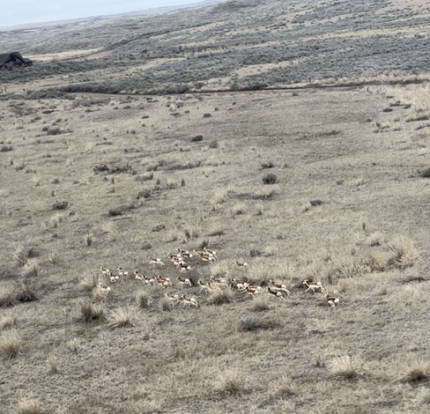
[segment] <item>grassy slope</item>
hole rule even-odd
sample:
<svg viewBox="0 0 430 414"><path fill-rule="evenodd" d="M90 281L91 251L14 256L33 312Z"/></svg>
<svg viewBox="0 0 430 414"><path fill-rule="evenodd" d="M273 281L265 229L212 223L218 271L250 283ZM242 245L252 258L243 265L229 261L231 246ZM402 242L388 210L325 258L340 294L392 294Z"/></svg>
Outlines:
<svg viewBox="0 0 430 414"><path fill-rule="evenodd" d="M48 413L60 405L75 413L116 413L119 407L130 413L155 412L249 412L340 413L391 412L422 412L427 397L422 388L396 382L407 372L410 361L427 357L426 308L428 282L407 282L419 276L426 280L428 240L426 208L429 184L416 173L428 164L428 150L423 133L413 130L419 123L406 123L407 111L401 106L388 113L381 111L391 102L381 96L361 90L325 92L232 94L206 97L158 98L153 104L142 98L105 101L85 107L69 101L25 101L19 108L32 108L27 115L16 117L18 101L2 101L2 138L14 151L0 153L2 186L1 225L0 257L3 287L23 281L41 297L39 301L0 310L0 322L12 314L17 320L16 328L25 343L19 358L1 361L3 375L1 411L15 410L22 395L39 398ZM201 309L175 308L171 313L160 310L161 290L149 289L150 309L138 311L134 296L141 283L131 279L113 286L105 305L107 312L125 306L135 311L135 327L112 330L104 322L87 325L76 321L80 300L90 295L78 285L84 274L97 274L101 265L158 273L147 265L147 255L164 257L179 246L193 249L206 239L217 251L221 262L213 266L192 261L193 270L205 281L215 270L260 281L272 277L286 282L293 294L285 303L271 301L269 311L254 312L251 299L235 293L231 304L213 306L194 288L188 290L198 297ZM410 268L371 272L367 264L372 251L388 251L388 242L400 234L412 239L422 257ZM340 306L332 311L321 295L306 295L297 287L305 277L314 277L342 295ZM38 250L39 275L22 278L12 258L16 247L24 245ZM354 380L336 379L329 374L333 359L346 354L358 359L358 377ZM239 371L247 379L240 395L221 393L219 379L229 370ZM142 189L152 190L151 197L118 218L108 217L108 209L131 202ZM238 329L240 317L251 313L260 318L268 329L245 333ZM93 173L93 166L102 163L112 166L129 164L136 174L103 175ZM54 228L52 204L58 199L70 202L62 222ZM60 118L59 127L72 133L49 136L41 128ZM294 395L278 394L282 375L291 378ZM366 241L375 230L383 233L386 242L371 248ZM160 164L151 181L137 180L154 161ZM262 177L270 171L279 177L275 186L263 186ZM246 276L233 265L237 257L251 263ZM391 129L376 134L375 122L390 122ZM169 262L161 272L175 280L177 273ZM324 201L323 206L307 209L306 203L315 197ZM104 223L113 222L118 235L108 235ZM274 162L273 170L261 170L262 162ZM213 204L220 192L225 192L225 203ZM203 142L191 143L190 138L202 133ZM207 236L214 229L225 231L222 236ZM84 240L89 231L94 243L88 247ZM262 250L262 257L250 257L251 250ZM49 262L52 253L60 259L57 265ZM53 363L58 366L59 373L49 373ZM48 105L55 111L51 114L42 114ZM276 193L267 199L256 200L272 191ZM152 230L159 224L166 226L160 232ZM197 169L182 168L199 162ZM175 285L171 292L186 290ZM78 341L76 353L70 341ZM209 148L215 139L219 148ZM141 249L149 241L151 250ZM37 113L42 118L30 123Z"/></svg>

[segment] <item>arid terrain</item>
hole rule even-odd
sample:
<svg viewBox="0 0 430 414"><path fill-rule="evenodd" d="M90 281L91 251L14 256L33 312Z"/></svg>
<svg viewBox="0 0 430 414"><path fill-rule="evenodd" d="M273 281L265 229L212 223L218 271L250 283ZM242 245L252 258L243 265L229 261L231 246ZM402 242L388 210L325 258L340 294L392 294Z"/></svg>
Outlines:
<svg viewBox="0 0 430 414"><path fill-rule="evenodd" d="M430 5L425 1L333 2L233 1L182 13L120 19L81 32L76 27L30 41L15 35L13 47L36 61L31 68L0 73L0 319L0 414L283 413L314 414L423 413L430 411L430 364L427 304L430 291L429 227L430 209L430 105L427 44ZM187 249L194 257L183 259L192 268L181 272L167 257ZM135 279L135 270L148 277L162 276L171 280L167 287ZM303 286L303 280L320 282L332 300ZM193 251L216 250L205 262ZM175 294L193 298L198 306L171 298ZM286 286L269 295L270 280ZM258 291L242 290L235 280L246 282ZM113 280L102 273L101 267L113 270ZM148 257L159 258L165 265L151 264ZM213 278L208 293L200 288ZM180 283L177 277L189 279L189 286ZM118 267L129 273L120 277ZM0 38L1 49L8 43Z"/></svg>

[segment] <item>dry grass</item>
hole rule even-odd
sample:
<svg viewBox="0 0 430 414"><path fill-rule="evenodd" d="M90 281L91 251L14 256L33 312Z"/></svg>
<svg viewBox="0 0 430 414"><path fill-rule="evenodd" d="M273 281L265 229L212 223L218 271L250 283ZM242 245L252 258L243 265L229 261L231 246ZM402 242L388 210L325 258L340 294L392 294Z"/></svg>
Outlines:
<svg viewBox="0 0 430 414"><path fill-rule="evenodd" d="M11 284L3 284L1 285L0 286L0 307L8 307L13 306L17 303L16 298L16 293L17 295L16 288Z"/></svg>
<svg viewBox="0 0 430 414"><path fill-rule="evenodd" d="M364 176L361 176L357 178L353 181L353 183L356 187L357 185L357 187L362 186L366 183Z"/></svg>
<svg viewBox="0 0 430 414"><path fill-rule="evenodd" d="M269 257L276 256L278 252L278 248L277 247L273 245L268 245L270 246L266 246L263 251L264 256Z"/></svg>
<svg viewBox="0 0 430 414"><path fill-rule="evenodd" d="M243 203L238 203L233 206L232 211L234 215L241 215L246 213L247 212L247 208L245 204Z"/></svg>
<svg viewBox="0 0 430 414"><path fill-rule="evenodd" d="M269 298L268 296L258 296L252 301L251 310L258 312L270 310Z"/></svg>
<svg viewBox="0 0 430 414"><path fill-rule="evenodd" d="M40 414L44 411L42 405L39 400L30 398L23 398L25 399L20 400L18 404L18 414Z"/></svg>
<svg viewBox="0 0 430 414"><path fill-rule="evenodd" d="M207 232L207 236L213 237L216 236L220 236L224 235L225 231L225 230L224 226L220 225L214 225L210 227L209 228Z"/></svg>
<svg viewBox="0 0 430 414"><path fill-rule="evenodd" d="M222 392L234 395L239 394L245 391L246 387L246 376L243 370L239 368L234 368L221 372L218 376L218 380L216 386L216 390Z"/></svg>
<svg viewBox="0 0 430 414"><path fill-rule="evenodd" d="M5 314L0 320L0 330L4 330L12 328L16 326L17 322L17 320L15 316L11 314Z"/></svg>
<svg viewBox="0 0 430 414"><path fill-rule="evenodd" d="M394 260L395 264L402 268L412 266L418 258L418 252L415 248L413 242L409 239L403 236L398 236L389 242L389 247L392 252L394 256Z"/></svg>
<svg viewBox="0 0 430 414"><path fill-rule="evenodd" d="M67 349L71 352L76 354L78 351L80 347L80 341L76 338L67 342L66 345Z"/></svg>
<svg viewBox="0 0 430 414"><path fill-rule="evenodd" d="M60 256L59 256L58 252L52 249L51 248L51 252L49 254L48 258L52 265L59 265L61 262Z"/></svg>
<svg viewBox="0 0 430 414"><path fill-rule="evenodd" d="M117 241L119 237L119 233L114 222L104 222L102 226L102 230L107 234L110 241Z"/></svg>
<svg viewBox="0 0 430 414"><path fill-rule="evenodd" d="M212 201L212 203L216 205L224 203L227 199L227 192L221 190L217 190L214 194L211 201Z"/></svg>
<svg viewBox="0 0 430 414"><path fill-rule="evenodd" d="M173 306L173 303L168 299L169 298L163 297L160 302L160 309L163 311L171 311Z"/></svg>
<svg viewBox="0 0 430 414"><path fill-rule="evenodd" d="M312 208L312 206L310 202L306 202L300 207L300 211L303 213L305 213L311 210Z"/></svg>
<svg viewBox="0 0 430 414"><path fill-rule="evenodd" d="M31 259L27 261L22 270L22 276L26 278L31 277L36 277L39 275L40 269L38 261L35 259Z"/></svg>
<svg viewBox="0 0 430 414"><path fill-rule="evenodd" d="M130 327L134 326L134 321L136 317L135 313L131 309L123 308L119 308L112 311L111 312L108 317L108 326L111 328Z"/></svg>
<svg viewBox="0 0 430 414"><path fill-rule="evenodd" d="M53 228L55 228L59 227L60 223L62 223L64 219L66 216L66 214L61 212L57 212L51 216L50 222Z"/></svg>
<svg viewBox="0 0 430 414"><path fill-rule="evenodd" d="M212 289L207 300L208 304L220 305L228 303L232 300L232 292L230 288L228 287L223 289L218 287Z"/></svg>
<svg viewBox="0 0 430 414"><path fill-rule="evenodd" d="M84 236L84 244L89 247L92 246L95 240L95 238L92 233L88 232Z"/></svg>
<svg viewBox="0 0 430 414"><path fill-rule="evenodd" d="M95 321L102 320L104 317L104 309L103 305L99 304L92 304L91 302L87 301L82 301L80 304L80 315L79 320L83 322L88 323Z"/></svg>
<svg viewBox="0 0 430 414"><path fill-rule="evenodd" d="M408 363L407 372L403 377L401 381L411 383L419 383L426 382L430 381L430 361L426 360L418 360L409 365Z"/></svg>
<svg viewBox="0 0 430 414"><path fill-rule="evenodd" d="M28 119L8 117L10 103L43 112L40 106L57 105L55 116L74 103L68 99L21 100L17 83L14 99L0 98L2 140L13 140L15 165L26 159L26 169L36 169L42 180L39 187L28 187L31 175L17 170L3 159L0 213L3 237L0 252L0 287L20 276L22 263L34 258L26 248L20 261L12 258L14 241L25 241L39 250L40 277L29 279L42 300L13 307L24 342L24 355L5 364L0 405L16 410L16 388L20 386L27 396L41 397L47 413L54 413L58 405L68 406L71 413L97 413L121 410L131 414L147 412L252 413L284 412L298 414L389 410L397 405L408 414L424 412L426 407L415 407L417 388L404 384L391 393L387 379L404 375L391 367L407 358L424 358L428 258L423 252L418 266L405 270L392 264L382 273L371 272L369 256L380 251L394 257L388 243L370 241L376 228L390 240L392 232L412 235L417 248L426 247L425 186L429 183L415 172L427 167L427 128L417 132L413 123L399 135L389 131L374 136L374 122L390 115L404 117L404 108L395 108L396 114L382 113L384 99L371 97L362 90L303 90L293 99L290 91L183 95L188 114L172 118L165 106L168 96L156 96L157 104L146 103L146 97L130 96L131 109L124 111L119 101L130 99L122 95L112 96L113 106L78 108L67 114L73 133L60 135L51 143L27 126ZM253 299L244 292L234 290L230 302L219 306L208 304L209 293L177 284L178 271L166 257L178 248L203 250L202 242L218 252L218 261L211 265L196 258L188 260L193 270L183 275L208 281L211 274L258 283L272 279L291 287L291 295L283 301L269 297L263 284L263 293ZM105 306L91 296L98 283L108 283L99 270L101 265L172 278L173 284L167 294L183 293L197 298L201 308L188 312L181 304L168 313L172 306L158 286L150 288L131 277L114 284ZM335 355L359 355L364 352L381 375L366 376L353 384L331 377L324 365ZM48 223L52 214L51 181L58 176L61 184L54 187L58 198L70 201L69 214L57 228L40 229L39 222ZM330 309L321 293L305 294L301 285L308 273L331 291L342 290L340 306ZM224 385L219 396L212 393L218 370L236 369L248 374L248 387ZM103 317L119 307L129 307L136 312L135 328L109 329ZM150 194L139 208L126 210L116 217L108 217L108 210L136 198L146 185ZM271 159L280 185L262 185L260 164ZM174 142L181 143L198 133L205 134L204 144L189 144L190 151L180 153ZM152 180L142 183L137 179L156 158L160 165ZM92 168L101 163L112 169L129 163L130 172L95 173ZM307 214L298 213L302 201L323 199L323 207L310 207ZM49 356L54 355L62 376L49 376ZM47 259L52 247L61 257L61 266L52 266ZM322 128L343 130L341 135L314 137ZM216 105L221 109L202 125L201 115ZM218 188L225 191L214 211L209 204ZM163 267L149 266L148 255L159 257L167 264ZM98 238L89 248L83 238L88 228ZM246 216L231 214L236 203L247 205ZM15 132L13 122L26 125L25 141ZM134 79L143 70L139 67L120 67ZM179 184L183 177L187 186L166 190L169 179ZM86 298L91 309L81 317L79 302ZM355 188L352 181L365 172L366 184ZM207 144L213 138L220 142L219 150L208 150ZM274 33L290 32L294 10L285 29L280 26ZM94 142L91 152L82 152L89 135ZM247 270L236 267L235 259L249 262ZM257 319L244 318L245 332L239 324L243 315L253 315ZM139 121L146 114L151 116L144 129ZM81 286L81 275L96 274ZM421 279L409 280L408 276L416 269ZM7 317L6 332L14 329L13 321ZM0 321L9 314L10 309L0 309ZM73 175L64 176L64 159ZM150 295L149 309L146 303L143 287ZM75 316L88 321L93 324L76 323ZM251 34L250 43L265 35ZM136 128L137 134L125 134L127 128ZM185 45L186 55L193 59L193 52ZM303 11L306 15L314 6L309 3ZM165 68L170 64L168 57L161 59ZM67 139L67 154L60 150ZM151 334L148 341L143 320ZM116 192L110 192L113 177ZM367 229L358 228L365 219ZM134 396L137 385L143 390ZM165 76L155 68L155 76ZM326 47L326 39L317 42Z"/></svg>
<svg viewBox="0 0 430 414"><path fill-rule="evenodd" d="M139 308L144 309L148 308L149 306L149 296L147 292L143 290L136 292L136 302Z"/></svg>
<svg viewBox="0 0 430 414"><path fill-rule="evenodd" d="M343 378L348 379L355 379L360 375L360 371L362 367L362 363L359 359L354 357L350 357L349 355L344 355L346 356L337 357L332 360L329 367L330 372L333 377Z"/></svg>
<svg viewBox="0 0 430 414"><path fill-rule="evenodd" d="M24 266L26 263L28 259L28 249L27 249L23 246L20 246L16 247L13 257L19 266Z"/></svg>
<svg viewBox="0 0 430 414"><path fill-rule="evenodd" d="M92 291L101 285L102 281L100 276L93 274L85 274L81 279L79 284L83 290L90 291Z"/></svg>
<svg viewBox="0 0 430 414"><path fill-rule="evenodd" d="M389 267L391 263L392 257L393 256L388 253L383 251L376 251L370 253L369 261L369 265L372 271L377 271L379 272L384 271Z"/></svg>
<svg viewBox="0 0 430 414"><path fill-rule="evenodd" d="M92 291L92 295L93 299L99 302L104 302L109 294L110 293L110 289L103 286L104 285L98 284Z"/></svg>
<svg viewBox="0 0 430 414"><path fill-rule="evenodd" d="M368 238L366 242L369 246L379 246L383 244L385 240L384 237L384 235L380 232L373 232Z"/></svg>
<svg viewBox="0 0 430 414"><path fill-rule="evenodd" d="M56 357L52 356L50 357L49 357L47 361L48 367L48 373L51 374L56 374L60 372L58 365L58 360Z"/></svg>
<svg viewBox="0 0 430 414"><path fill-rule="evenodd" d="M272 392L274 396L282 398L294 396L295 394L292 383L291 377L288 375L284 375L272 386L273 388L273 392Z"/></svg>
<svg viewBox="0 0 430 414"><path fill-rule="evenodd" d="M20 335L15 330L11 330L3 333L0 339L0 356L5 359L11 359L17 357L22 348L23 342Z"/></svg>

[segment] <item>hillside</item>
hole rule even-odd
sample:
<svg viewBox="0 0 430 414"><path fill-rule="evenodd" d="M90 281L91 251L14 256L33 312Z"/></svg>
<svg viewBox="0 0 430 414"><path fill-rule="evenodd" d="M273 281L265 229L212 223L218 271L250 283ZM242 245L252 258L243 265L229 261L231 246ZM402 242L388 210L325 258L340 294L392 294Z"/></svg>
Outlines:
<svg viewBox="0 0 430 414"><path fill-rule="evenodd" d="M429 291L430 110L429 75L426 66L426 7L417 2L281 2L234 1L177 14L114 21L86 32L35 41L22 54L35 54L36 64L22 71L0 72L0 234L0 414L141 414L160 413L423 414L430 408L430 366L427 304ZM178 248L194 255L176 266L168 256L178 254ZM306 79L309 73L327 73L319 81ZM269 291L271 281L283 286L272 295ZM367 73L377 66L383 72L374 77ZM317 283L314 290L305 288L304 281ZM336 82L331 71L344 73ZM254 83L264 80L273 90ZM276 78L276 72L297 78ZM208 249L217 254L197 256Z"/></svg>
<svg viewBox="0 0 430 414"><path fill-rule="evenodd" d="M192 11L157 16L149 18L115 19L78 29L68 28L44 39L22 44L22 52L42 61L24 75L24 80L44 78L75 91L142 93L196 90L202 87L216 89L264 88L268 86L287 85L296 83L372 77L386 73L415 74L425 73L430 65L428 52L429 40L428 22L430 9L427 3L384 0L355 2L343 1L286 1L267 0L263 1L235 0ZM60 58L54 64L43 59L45 55ZM5 81L21 75L0 74Z"/></svg>

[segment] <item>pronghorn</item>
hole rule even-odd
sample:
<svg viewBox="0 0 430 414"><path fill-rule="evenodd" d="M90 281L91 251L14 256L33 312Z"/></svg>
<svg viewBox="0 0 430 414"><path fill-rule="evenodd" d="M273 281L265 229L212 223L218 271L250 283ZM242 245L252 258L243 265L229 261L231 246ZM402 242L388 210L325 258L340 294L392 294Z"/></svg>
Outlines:
<svg viewBox="0 0 430 414"><path fill-rule="evenodd" d="M246 289L247 293L254 297L256 295L260 293L262 289L261 286L248 286Z"/></svg>
<svg viewBox="0 0 430 414"><path fill-rule="evenodd" d="M135 271L135 279L138 279L148 284L151 284L155 282L155 278L152 278L143 274L142 274L137 271Z"/></svg>
<svg viewBox="0 0 430 414"><path fill-rule="evenodd" d="M156 258L151 257L153 256L149 256L149 263L153 265L159 265L164 266L165 264L160 260L162 259Z"/></svg>
<svg viewBox="0 0 430 414"><path fill-rule="evenodd" d="M118 267L119 276L121 277L125 277L128 276L128 271L121 270L123 269L120 267Z"/></svg>
<svg viewBox="0 0 430 414"><path fill-rule="evenodd" d="M205 253L210 255L216 257L217 254L216 251L209 249L206 247L204 247L204 249Z"/></svg>
<svg viewBox="0 0 430 414"><path fill-rule="evenodd" d="M191 269L191 266L187 265L186 263L182 262L181 264L180 262L178 267L182 273L184 273Z"/></svg>
<svg viewBox="0 0 430 414"><path fill-rule="evenodd" d="M102 266L101 269L102 275L105 276L109 276L111 272L111 270Z"/></svg>
<svg viewBox="0 0 430 414"><path fill-rule="evenodd" d="M275 283L273 280L269 280L269 285L273 290L284 291L289 297L291 294L291 292L287 289L286 285Z"/></svg>
<svg viewBox="0 0 430 414"><path fill-rule="evenodd" d="M188 251L178 248L177 248L179 255L184 256L182 257L192 258L192 254Z"/></svg>
<svg viewBox="0 0 430 414"><path fill-rule="evenodd" d="M210 281L214 283L221 284L226 284L226 279L224 279L224 278L211 275L210 277Z"/></svg>
<svg viewBox="0 0 430 414"><path fill-rule="evenodd" d="M179 284L184 285L190 286L191 288L192 284L191 279L187 278L180 277L178 275L177 279L179 283Z"/></svg>
<svg viewBox="0 0 430 414"><path fill-rule="evenodd" d="M204 289L208 294L209 292L209 291L213 289L211 282L202 282L200 279L198 282L199 287L200 285L200 289L199 293L201 293Z"/></svg>
<svg viewBox="0 0 430 414"><path fill-rule="evenodd" d="M163 296L171 302L171 304L175 305L179 303L180 297L180 296L176 294L174 295L168 295L166 292Z"/></svg>
<svg viewBox="0 0 430 414"><path fill-rule="evenodd" d="M185 263L182 258L174 258L173 257L172 262L176 267L179 267L180 265Z"/></svg>
<svg viewBox="0 0 430 414"><path fill-rule="evenodd" d="M199 251L195 249L193 250L195 254L201 257L201 256L205 254L205 252Z"/></svg>
<svg viewBox="0 0 430 414"><path fill-rule="evenodd" d="M272 295L281 299L281 300L285 300L285 298L284 298L281 290L274 288L273 288L270 286L268 286L268 291L269 295Z"/></svg>
<svg viewBox="0 0 430 414"><path fill-rule="evenodd" d="M159 285L163 287L163 288L167 288L168 286L172 286L172 283L170 279L168 278L164 278L160 276L157 276L157 278L155 280L158 284Z"/></svg>
<svg viewBox="0 0 430 414"><path fill-rule="evenodd" d="M203 261L212 262L216 260L216 259L213 255L207 254L203 253L205 254L200 255L200 257Z"/></svg>
<svg viewBox="0 0 430 414"><path fill-rule="evenodd" d="M111 283L114 283L119 280L119 275L115 275L111 272L113 271L110 271L110 275L109 273Z"/></svg>
<svg viewBox="0 0 430 414"><path fill-rule="evenodd" d="M324 295L329 305L333 308L337 305L338 305L340 301L340 297L330 296L326 289L323 289L322 292Z"/></svg>
<svg viewBox="0 0 430 414"><path fill-rule="evenodd" d="M239 268L246 268L250 265L248 263L244 262L240 262L237 260L236 259L236 263Z"/></svg>
<svg viewBox="0 0 430 414"><path fill-rule="evenodd" d="M184 295L182 295L181 294L180 299L182 302L184 307L187 305L191 305L197 307L198 309L199 305L196 299L191 297L188 297Z"/></svg>
<svg viewBox="0 0 430 414"><path fill-rule="evenodd" d="M232 285L233 285L239 290L244 290L250 285L246 282L241 281L236 278L235 277L232 281Z"/></svg>
<svg viewBox="0 0 430 414"><path fill-rule="evenodd" d="M315 293L315 290L319 290L322 292L323 287L322 286L321 282L314 282L309 280L305 280L303 283L304 286L307 287L305 293L311 290Z"/></svg>

